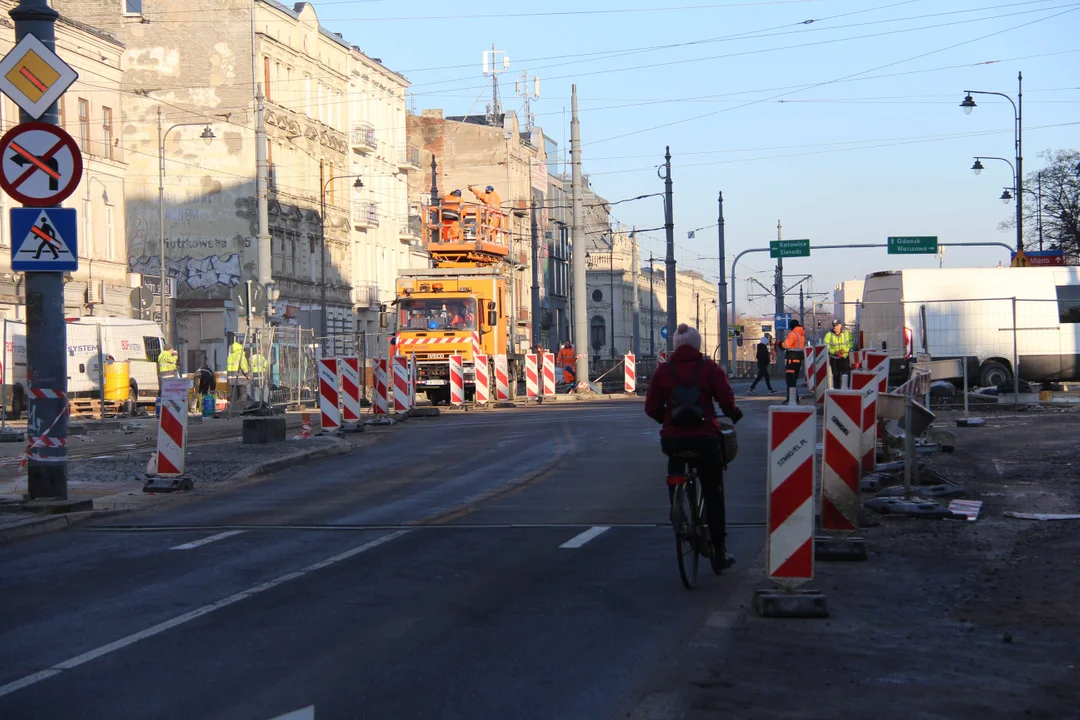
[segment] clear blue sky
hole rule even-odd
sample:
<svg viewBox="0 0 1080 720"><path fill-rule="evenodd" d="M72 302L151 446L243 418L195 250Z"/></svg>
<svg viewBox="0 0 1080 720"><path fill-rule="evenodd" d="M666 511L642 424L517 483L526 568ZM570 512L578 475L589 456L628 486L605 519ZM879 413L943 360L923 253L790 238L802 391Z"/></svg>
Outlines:
<svg viewBox="0 0 1080 720"><path fill-rule="evenodd" d="M676 0L663 9L659 0L498 4L330 0L314 3L323 23L412 81L415 109L442 108L448 115L482 111L490 96L480 72L481 53L494 43L512 59L501 84L506 109L521 110L512 80L524 70L541 77L541 99L532 105L539 125L561 144L568 136L570 86L576 82L582 114L583 162L597 192L613 201L663 189L655 171L668 144L672 149L678 262L716 277L716 229L699 231L691 241L686 231L715 223L717 190L724 191L728 257L774 239L779 218L786 238L809 238L816 243L884 242L887 235L938 235L943 242L1014 239L997 225L1015 211L997 200L1003 187L1013 185L1008 165L992 161L978 178L970 170L973 155L1012 156L1012 110L1005 99L983 96L970 116L959 108L964 88L1016 93L1018 71L1024 71L1024 171L1040 167L1039 151L1080 145L1080 2L1069 1L811 0L723 2ZM786 273L814 274L813 290L830 292L838 281L878 270L937 266L937 257L897 258L875 249L821 252L810 259L787 261ZM617 220L640 227L662 226L662 204L657 198L613 207ZM1009 256L1001 249L948 249L946 267L991 266ZM771 281L771 260L752 254L740 262L738 276ZM643 251L663 255L662 232L642 238ZM738 280L739 311L747 308L747 283ZM758 311L771 312L770 298L752 304Z"/></svg>

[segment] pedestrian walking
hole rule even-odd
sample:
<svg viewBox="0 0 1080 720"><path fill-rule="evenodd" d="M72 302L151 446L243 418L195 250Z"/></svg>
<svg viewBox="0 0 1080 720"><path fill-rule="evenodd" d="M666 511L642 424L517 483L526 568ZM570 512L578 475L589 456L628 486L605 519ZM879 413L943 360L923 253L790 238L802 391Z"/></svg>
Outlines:
<svg viewBox="0 0 1080 720"><path fill-rule="evenodd" d="M774 394L775 392L771 385L769 373L769 367L772 361L772 354L769 347L769 337L762 337L756 349L756 359L758 368L756 376L749 389L749 394L756 395L755 389L759 381L764 380L770 394Z"/></svg>
<svg viewBox="0 0 1080 720"><path fill-rule="evenodd" d="M805 358L805 347L806 341L805 332L798 320L792 320L788 335L784 339L782 345L785 351L785 378L787 389L796 388L796 403L798 402L797 385L802 370L802 366Z"/></svg>
<svg viewBox="0 0 1080 720"><path fill-rule="evenodd" d="M830 366L832 373L833 389L840 389L842 385L842 378L851 373L850 354L854 347L853 335L844 328L844 322L840 319L834 319L831 331L825 335L824 342L828 352Z"/></svg>

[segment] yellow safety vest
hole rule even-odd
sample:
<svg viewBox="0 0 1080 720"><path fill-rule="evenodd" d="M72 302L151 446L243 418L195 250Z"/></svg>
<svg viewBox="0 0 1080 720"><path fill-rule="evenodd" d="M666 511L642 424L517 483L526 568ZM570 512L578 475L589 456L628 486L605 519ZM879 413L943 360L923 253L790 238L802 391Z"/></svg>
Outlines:
<svg viewBox="0 0 1080 720"><path fill-rule="evenodd" d="M253 373L262 373L267 371L269 364L266 357L259 353L256 353L251 356L250 365Z"/></svg>
<svg viewBox="0 0 1080 720"><path fill-rule="evenodd" d="M244 354L243 346L239 343L233 343L227 358L226 370L233 373L242 371L249 372L249 368L247 360Z"/></svg>
<svg viewBox="0 0 1080 720"><path fill-rule="evenodd" d="M170 373L177 371L178 361L178 355L175 351L161 350L157 360L159 373Z"/></svg>
<svg viewBox="0 0 1080 720"><path fill-rule="evenodd" d="M825 336L824 341L830 356L837 356L838 352L842 350L849 354L853 348L853 341L851 333L846 330L837 335L830 330Z"/></svg>

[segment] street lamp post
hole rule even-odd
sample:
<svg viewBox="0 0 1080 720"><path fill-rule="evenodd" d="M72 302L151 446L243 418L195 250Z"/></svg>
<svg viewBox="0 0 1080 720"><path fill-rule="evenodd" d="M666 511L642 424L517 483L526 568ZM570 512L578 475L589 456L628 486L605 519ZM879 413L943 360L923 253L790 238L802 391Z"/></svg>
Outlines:
<svg viewBox="0 0 1080 720"><path fill-rule="evenodd" d="M708 314L710 310L717 310L719 307L715 299L711 299L709 304L706 307L704 315L704 322L702 326L704 328L703 347L707 348L708 342L707 344L708 328L709 327L708 320ZM718 349L724 345L724 338L720 337L718 339Z"/></svg>
<svg viewBox="0 0 1080 720"><path fill-rule="evenodd" d="M326 342L326 352L330 353L328 333L328 319L325 276L326 266L326 251L325 232L326 210L326 190L330 183L338 179L355 178L353 187L361 190L364 186L360 176L356 174L346 174L329 177L321 186L320 195L320 280L321 328L322 336Z"/></svg>
<svg viewBox="0 0 1080 720"><path fill-rule="evenodd" d="M965 97L960 105L967 115L977 106L972 95L977 94L995 95L1007 99L1013 107L1014 113L1015 183L1014 188L1018 199L1016 211L1016 247L1018 252L1023 250L1023 204L1021 200L1023 191L1022 146L1022 73L1018 73L1018 92L1016 102L1008 94L990 91L965 90Z"/></svg>
<svg viewBox="0 0 1080 720"><path fill-rule="evenodd" d="M161 318L162 337L169 337L166 321L165 303L166 293L166 254L165 231L164 193L165 161L165 143L169 132L179 127L203 125L204 129L200 136L209 145L215 137L208 123L203 122L185 123L174 124L163 132L162 117L162 110L160 105L157 109L157 116L159 147L159 216L160 250L159 306ZM177 338L173 337L171 342L175 343Z"/></svg>

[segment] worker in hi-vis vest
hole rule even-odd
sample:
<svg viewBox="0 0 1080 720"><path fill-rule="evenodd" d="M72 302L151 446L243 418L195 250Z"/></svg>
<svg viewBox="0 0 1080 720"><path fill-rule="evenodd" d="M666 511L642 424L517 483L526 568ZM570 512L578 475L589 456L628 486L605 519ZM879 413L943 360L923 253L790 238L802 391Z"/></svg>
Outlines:
<svg viewBox="0 0 1080 720"><path fill-rule="evenodd" d="M850 354L854 347L854 342L851 332L844 329L844 322L840 319L834 319L831 331L824 336L824 343L827 349L832 373L833 389L840 389L842 385L842 378L851 373Z"/></svg>
<svg viewBox="0 0 1080 720"><path fill-rule="evenodd" d="M160 351L157 359L158 373L159 381L168 378L176 378L178 366L178 354L175 350L172 345L166 344Z"/></svg>
<svg viewBox="0 0 1080 720"><path fill-rule="evenodd" d="M235 337L229 348L226 363L226 368L231 398L233 400L238 400L244 396L245 392L244 388L249 382L250 367L242 344L236 341Z"/></svg>

